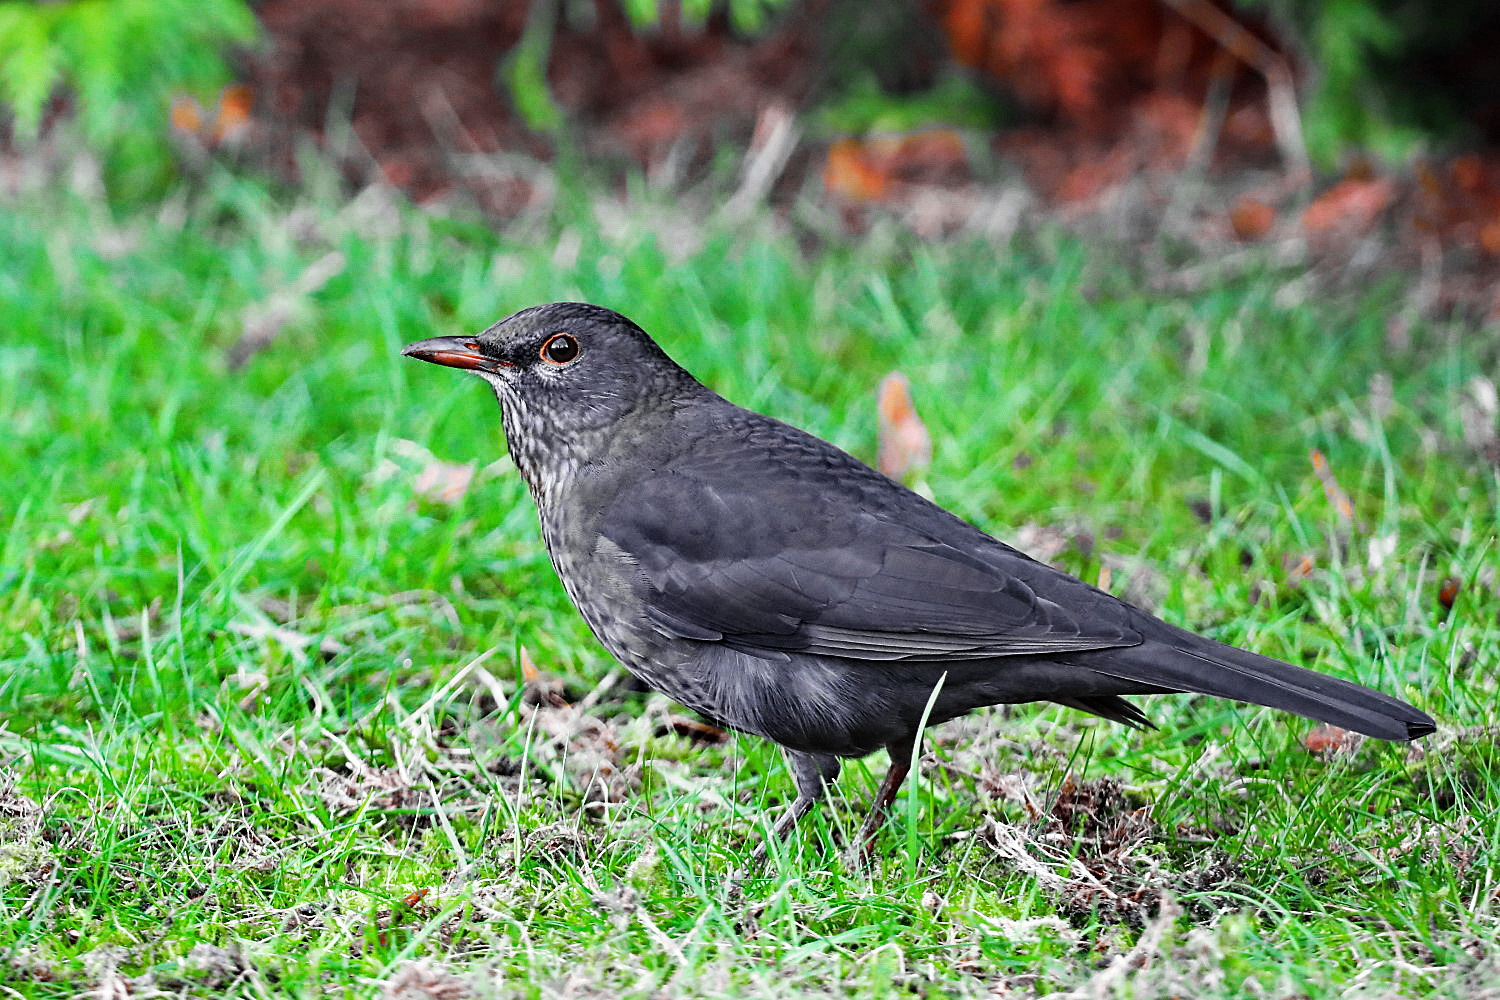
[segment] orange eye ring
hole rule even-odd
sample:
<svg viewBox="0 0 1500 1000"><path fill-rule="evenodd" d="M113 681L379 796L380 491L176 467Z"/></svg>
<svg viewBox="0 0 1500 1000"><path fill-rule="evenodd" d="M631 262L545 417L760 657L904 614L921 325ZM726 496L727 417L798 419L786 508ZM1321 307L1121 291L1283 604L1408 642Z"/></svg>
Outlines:
<svg viewBox="0 0 1500 1000"><path fill-rule="evenodd" d="M560 367L572 362L580 355L581 350L577 340L572 335L565 333L559 333L548 339L542 346L539 353L542 360L552 365Z"/></svg>

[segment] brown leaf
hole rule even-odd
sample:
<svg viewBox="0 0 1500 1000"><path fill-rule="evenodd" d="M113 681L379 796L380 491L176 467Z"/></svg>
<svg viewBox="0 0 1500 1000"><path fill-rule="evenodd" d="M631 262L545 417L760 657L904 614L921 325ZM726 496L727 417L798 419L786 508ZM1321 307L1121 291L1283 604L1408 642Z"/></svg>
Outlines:
<svg viewBox="0 0 1500 1000"><path fill-rule="evenodd" d="M725 730L705 722L677 715L669 715L668 720L671 731L681 737L688 739L695 744L715 745L727 742L730 736Z"/></svg>
<svg viewBox="0 0 1500 1000"><path fill-rule="evenodd" d="M232 84L223 88L212 114L208 113L196 98L185 94L174 96L171 102L169 119L172 129L181 136L210 150L226 142L233 142L242 136L248 126L254 103L254 91L246 84Z"/></svg>
<svg viewBox="0 0 1500 1000"><path fill-rule="evenodd" d="M857 201L881 201L888 195L890 180L885 171L869 161L859 140L850 137L834 142L828 151L823 176L824 185L829 192Z"/></svg>
<svg viewBox="0 0 1500 1000"><path fill-rule="evenodd" d="M454 504L464 496L474 477L475 467L473 463L454 463L434 461L420 470L413 483L415 491L426 499L447 504Z"/></svg>
<svg viewBox="0 0 1500 1000"><path fill-rule="evenodd" d="M915 411L908 379L899 372L892 372L883 379L878 390L879 437L877 468L886 475L899 480L925 469L931 464L932 442L929 432Z"/></svg>
<svg viewBox="0 0 1500 1000"><path fill-rule="evenodd" d="M1244 197L1237 202L1230 214L1231 225L1237 238L1246 241L1260 240L1268 233L1275 221L1275 209L1266 202L1254 198Z"/></svg>
<svg viewBox="0 0 1500 1000"><path fill-rule="evenodd" d="M1314 449L1309 453L1314 470L1322 485L1327 499L1345 524L1352 522L1354 510L1349 496L1343 491L1331 470L1326 458L1320 450Z"/></svg>
<svg viewBox="0 0 1500 1000"><path fill-rule="evenodd" d="M528 704L542 704L555 708L568 708L569 704L564 694L562 680L545 675L539 670L526 647L522 646L519 651L519 662L526 691L525 696Z"/></svg>
<svg viewBox="0 0 1500 1000"><path fill-rule="evenodd" d="M968 154L963 137L953 129L933 128L910 133L874 136L866 139L843 138L833 143L828 152L824 170L824 185L829 192L857 201L886 201L893 195L901 184L953 185L970 177Z"/></svg>
<svg viewBox="0 0 1500 1000"><path fill-rule="evenodd" d="M1447 577L1442 581L1438 595L1439 602L1444 609L1451 610L1461 589L1461 581L1456 577Z"/></svg>
<svg viewBox="0 0 1500 1000"><path fill-rule="evenodd" d="M1293 557L1285 557L1283 561L1287 568L1289 581L1294 585L1311 577L1317 567L1315 561L1311 555L1304 555L1293 560Z"/></svg>
<svg viewBox="0 0 1500 1000"><path fill-rule="evenodd" d="M1315 236L1341 235L1356 236L1369 232L1392 203L1395 195L1395 185L1391 180L1383 178L1367 179L1350 178L1339 182L1312 202L1303 212L1301 223L1307 234Z"/></svg>
<svg viewBox="0 0 1500 1000"><path fill-rule="evenodd" d="M1350 753L1359 746L1363 739L1360 735L1331 724L1319 724L1304 737L1304 745L1311 753L1324 758Z"/></svg>
<svg viewBox="0 0 1500 1000"><path fill-rule="evenodd" d="M528 684L538 682L541 678L541 674L527 648L522 646L519 651L519 663L524 681Z"/></svg>
<svg viewBox="0 0 1500 1000"><path fill-rule="evenodd" d="M242 134L249 122L254 103L254 90L246 84L231 84L222 89L219 100L214 124L210 137L212 144L218 144L233 140Z"/></svg>
<svg viewBox="0 0 1500 1000"><path fill-rule="evenodd" d="M196 135L201 130L203 123L203 110L199 102L191 96L180 94L172 99L170 107L170 124L176 131Z"/></svg>

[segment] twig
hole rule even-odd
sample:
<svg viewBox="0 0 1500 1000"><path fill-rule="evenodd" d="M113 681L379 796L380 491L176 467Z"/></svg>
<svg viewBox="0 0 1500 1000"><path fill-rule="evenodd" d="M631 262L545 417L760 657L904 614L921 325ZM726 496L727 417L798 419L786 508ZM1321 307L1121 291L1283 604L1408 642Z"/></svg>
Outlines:
<svg viewBox="0 0 1500 1000"><path fill-rule="evenodd" d="M1206 0L1163 0L1172 8L1237 58L1263 76L1268 88L1268 112L1282 157L1298 176L1310 176L1311 168L1300 118L1293 75L1286 59L1239 24L1229 15Z"/></svg>
<svg viewBox="0 0 1500 1000"><path fill-rule="evenodd" d="M800 139L800 130L790 109L785 105L777 103L763 108L760 112L750 147L746 155L741 184L725 205L726 214L732 217L746 214L766 197L785 168Z"/></svg>

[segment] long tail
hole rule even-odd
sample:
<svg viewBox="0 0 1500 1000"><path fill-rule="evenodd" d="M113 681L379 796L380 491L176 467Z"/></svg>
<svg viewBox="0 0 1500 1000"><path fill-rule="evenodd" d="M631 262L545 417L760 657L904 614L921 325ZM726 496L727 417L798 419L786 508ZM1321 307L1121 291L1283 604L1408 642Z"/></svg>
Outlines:
<svg viewBox="0 0 1500 1000"><path fill-rule="evenodd" d="M1142 630L1148 637L1140 645L1088 654L1077 661L1103 674L1176 691L1199 693L1267 706L1385 740L1410 741L1435 732L1435 720L1410 704L1357 684L1214 641L1158 622L1156 627Z"/></svg>

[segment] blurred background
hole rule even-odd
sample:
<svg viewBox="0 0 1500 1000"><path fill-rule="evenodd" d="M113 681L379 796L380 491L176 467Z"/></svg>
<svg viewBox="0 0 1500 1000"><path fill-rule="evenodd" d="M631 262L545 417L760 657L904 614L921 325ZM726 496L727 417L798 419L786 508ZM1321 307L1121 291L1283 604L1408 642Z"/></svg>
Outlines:
<svg viewBox="0 0 1500 1000"><path fill-rule="evenodd" d="M1500 559L1500 3L1395 0L0 0L0 988L21 996L754 997L826 996L1500 996ZM1133 732L1055 705L1001 709L931 731L873 872L838 864L883 768L855 761L763 880L732 880L792 789L775 747L726 734L636 686L591 637L557 582L483 384L400 356L404 342L478 330L518 308L568 298L622 310L715 391L829 439L1023 550L1180 625L1410 699L1440 721L1433 738L1401 748L1211 698L1145 699L1158 732Z"/></svg>
<svg viewBox="0 0 1500 1000"><path fill-rule="evenodd" d="M1420 271L1429 279L1421 309L1500 313L1500 96L1500 8L1486 0L1429 5L1390 0L903 0L874 4L845 0L399 0L200 0L0 2L0 99L4 148L13 156L86 145L98 158L104 188L113 199L156 199L217 160L304 185L312 150L352 188L387 184L420 205L471 205L501 225L562 197L557 168L584 164L605 182L686 191L705 184L708 200L796 216L803 198L834 210L838 226L803 220L819 237L860 234L874 216L897 216L916 238L937 239L965 230L1003 232L1039 216L1131 244L1168 238L1204 248L1272 242L1327 266Z"/></svg>

